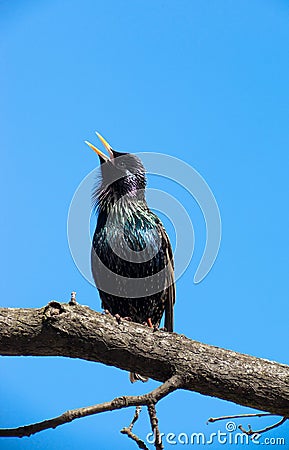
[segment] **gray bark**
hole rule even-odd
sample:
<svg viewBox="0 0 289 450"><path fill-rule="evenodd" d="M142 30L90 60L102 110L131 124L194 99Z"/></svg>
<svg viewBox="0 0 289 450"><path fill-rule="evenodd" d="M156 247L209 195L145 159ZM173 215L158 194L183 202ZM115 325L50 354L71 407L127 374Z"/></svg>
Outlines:
<svg viewBox="0 0 289 450"><path fill-rule="evenodd" d="M112 317L101 314L78 304L64 304L56 302L51 302L45 307L37 309L0 308L0 354L7 356L31 355L36 356L59 356L84 359L114 366L127 371L135 371L156 380L164 382L173 375L180 375L184 381L181 388L226 400L279 415L289 417L289 366L193 341L182 335L160 331L154 331L144 326L123 320L119 323Z"/></svg>

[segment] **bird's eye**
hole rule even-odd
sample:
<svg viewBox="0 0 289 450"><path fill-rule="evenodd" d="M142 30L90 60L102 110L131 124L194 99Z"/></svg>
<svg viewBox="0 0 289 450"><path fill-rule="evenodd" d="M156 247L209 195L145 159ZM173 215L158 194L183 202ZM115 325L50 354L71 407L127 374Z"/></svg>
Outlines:
<svg viewBox="0 0 289 450"><path fill-rule="evenodd" d="M118 161L116 164L118 168L124 169L126 166L125 162L123 161Z"/></svg>

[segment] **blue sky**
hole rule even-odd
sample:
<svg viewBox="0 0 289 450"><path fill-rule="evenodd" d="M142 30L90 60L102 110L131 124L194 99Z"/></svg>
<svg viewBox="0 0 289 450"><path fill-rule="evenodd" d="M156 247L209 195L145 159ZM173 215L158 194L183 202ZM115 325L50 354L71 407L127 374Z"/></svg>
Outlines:
<svg viewBox="0 0 289 450"><path fill-rule="evenodd" d="M199 207L181 187L155 177L150 178L150 187L161 187L182 202L191 218L195 231L195 251L190 265L177 284L176 331L203 342L278 361L288 364L288 265L289 243L288 174L289 158L288 145L289 57L288 2L279 0L222 0L218 2L192 0L61 1L1 1L0 6L0 62L1 104L0 137L2 156L0 184L1 206L1 305L15 307L41 307L52 299L66 301L74 289L80 302L100 311L98 293L79 273L70 255L66 234L67 213L72 196L81 181L98 163L98 159L84 143L85 138L96 143L95 129L100 131L117 150L132 152L158 152L178 157L194 167L204 178L214 193L221 213L223 233L220 251L213 269L199 285L192 282L205 244L205 225ZM112 368L79 360L22 357L0 359L1 426L16 426L49 418L66 410L108 400L119 395L140 393L152 389L157 383L129 385L127 373ZM22 449L135 448L118 431L131 420L134 411L126 410L80 420L55 430L49 430L29 439L0 440L0 449ZM220 426L204 424L208 417L252 411L237 405L187 392L177 392L158 405L161 431L166 432L214 432ZM150 429L144 413L135 430L143 438ZM286 424L268 435L289 438ZM268 422L257 419L250 425L258 427ZM179 229L178 239L187 239Z"/></svg>

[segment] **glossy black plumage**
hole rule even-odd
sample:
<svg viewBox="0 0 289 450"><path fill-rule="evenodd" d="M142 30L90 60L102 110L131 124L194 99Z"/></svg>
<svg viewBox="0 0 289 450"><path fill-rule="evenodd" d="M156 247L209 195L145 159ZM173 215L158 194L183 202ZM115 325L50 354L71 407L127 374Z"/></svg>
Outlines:
<svg viewBox="0 0 289 450"><path fill-rule="evenodd" d="M149 209L145 199L145 189L146 183L145 170L139 158L131 154L116 152L109 147L111 158L106 158L98 151L101 163L101 182L94 194L97 207L98 217L92 245L91 260L92 273L100 294L103 309L108 310L111 314L129 318L134 322L152 324L158 327L162 317L165 312L165 328L169 331L173 331L173 308L175 297L173 258L170 242L165 230L159 218ZM136 287L130 285L130 280L138 283Z"/></svg>

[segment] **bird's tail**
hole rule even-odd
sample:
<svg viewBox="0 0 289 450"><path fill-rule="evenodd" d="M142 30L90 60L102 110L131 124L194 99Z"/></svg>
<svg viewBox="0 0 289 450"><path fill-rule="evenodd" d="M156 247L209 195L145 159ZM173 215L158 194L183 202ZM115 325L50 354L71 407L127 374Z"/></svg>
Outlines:
<svg viewBox="0 0 289 450"><path fill-rule="evenodd" d="M137 381L147 382L149 379L149 378L133 372L130 372L129 377L131 383L135 383Z"/></svg>

